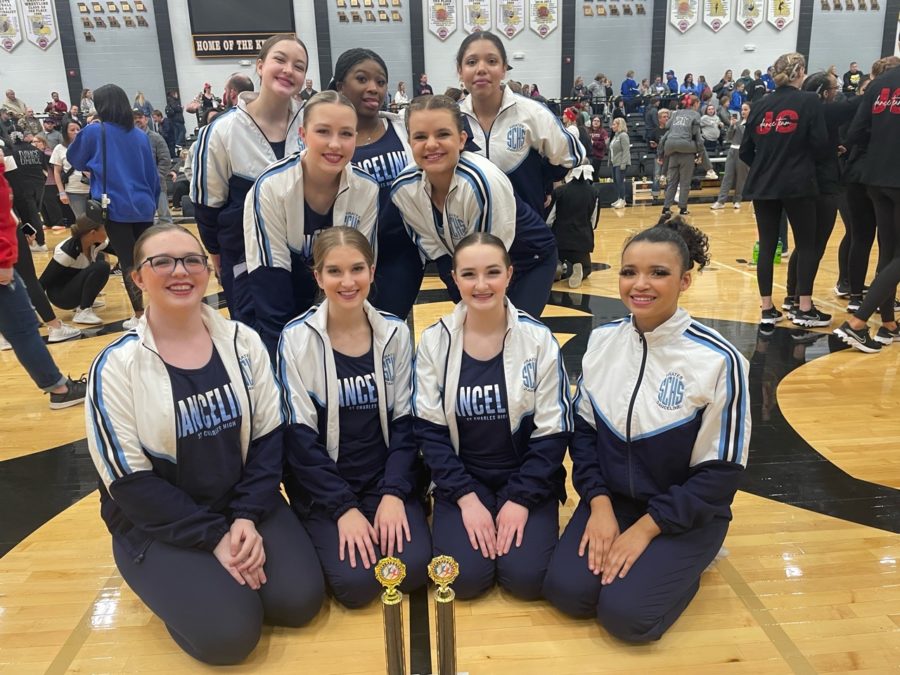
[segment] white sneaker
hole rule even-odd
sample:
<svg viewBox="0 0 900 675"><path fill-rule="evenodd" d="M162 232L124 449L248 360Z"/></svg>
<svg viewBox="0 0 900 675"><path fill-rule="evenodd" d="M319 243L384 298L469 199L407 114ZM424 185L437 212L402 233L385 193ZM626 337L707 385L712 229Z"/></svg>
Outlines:
<svg viewBox="0 0 900 675"><path fill-rule="evenodd" d="M132 315L129 319L125 320L122 325L124 331L135 329L138 324L139 320L136 316Z"/></svg>
<svg viewBox="0 0 900 675"><path fill-rule="evenodd" d="M61 322L60 328L49 327L48 343L54 343L61 342L81 337L83 332L79 329Z"/></svg>
<svg viewBox="0 0 900 675"><path fill-rule="evenodd" d="M104 323L102 319L94 312L92 308L79 308L75 313L72 319L74 323L96 325L100 325Z"/></svg>
<svg viewBox="0 0 900 675"><path fill-rule="evenodd" d="M567 279L569 288L578 288L582 285L583 279L583 267L581 263L574 263L571 276Z"/></svg>
<svg viewBox="0 0 900 675"><path fill-rule="evenodd" d="M716 201L710 207L711 210L721 210L725 208L725 206L722 202Z"/></svg>
<svg viewBox="0 0 900 675"><path fill-rule="evenodd" d="M718 179L718 174L713 170L711 169L706 172L705 177L706 179L710 180L714 180Z"/></svg>
<svg viewBox="0 0 900 675"><path fill-rule="evenodd" d="M2 334L0 334L0 351L5 351L13 349L11 345Z"/></svg>
<svg viewBox="0 0 900 675"><path fill-rule="evenodd" d="M106 306L106 302L102 299L101 298L97 298L92 304L92 308L96 309L101 308Z"/></svg>
<svg viewBox="0 0 900 675"><path fill-rule="evenodd" d="M741 202L734 202L733 207L736 211L737 210L741 209Z"/></svg>
<svg viewBox="0 0 900 675"><path fill-rule="evenodd" d="M616 209L618 209L625 208L627 203L624 199L620 199L613 203L612 207Z"/></svg>
<svg viewBox="0 0 900 675"><path fill-rule="evenodd" d="M30 244L29 248L33 252L48 252L48 248L45 244L41 244L33 243L35 244Z"/></svg>

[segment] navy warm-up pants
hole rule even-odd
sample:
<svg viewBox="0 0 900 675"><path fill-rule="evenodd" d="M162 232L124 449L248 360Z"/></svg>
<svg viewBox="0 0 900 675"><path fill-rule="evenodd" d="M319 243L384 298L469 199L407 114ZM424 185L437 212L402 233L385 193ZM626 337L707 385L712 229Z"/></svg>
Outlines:
<svg viewBox="0 0 900 675"><path fill-rule="evenodd" d="M558 540L559 524L558 518L559 502L553 498L530 510L524 531L521 547L516 547L514 541L508 553L493 560L483 557L481 551L473 549L463 523L461 511L456 503L435 496L433 518L434 555L451 555L459 564L460 574L452 586L460 600L474 598L489 590L496 581L503 589L524 600L534 600L541 597L541 587L550 559ZM494 492L480 484L476 492L481 501L495 519L504 502L500 502Z"/></svg>
<svg viewBox="0 0 900 675"><path fill-rule="evenodd" d="M244 258L242 254L223 250L220 252L221 276L220 283L222 285L229 311L230 318L253 326L255 317L254 304L250 289ZM237 265L242 267L240 272L236 277L234 269Z"/></svg>
<svg viewBox="0 0 900 675"><path fill-rule="evenodd" d="M259 640L263 623L294 627L303 626L316 616L324 599L324 581L313 546L296 517L284 502L280 504L256 527L263 538L266 555L264 568L268 581L257 591L238 584L211 552L198 549L177 547L158 541L153 542L139 561L134 560L122 545L113 540L113 551L116 564L127 584L163 622L176 643L195 659L214 665L238 664L250 654Z"/></svg>
<svg viewBox="0 0 900 675"><path fill-rule="evenodd" d="M555 244L540 256L527 260L513 260L514 271L507 294L514 306L530 314L534 318L539 319L550 295L550 291L554 281L558 259L558 252Z"/></svg>
<svg viewBox="0 0 900 675"><path fill-rule="evenodd" d="M355 568L351 567L349 557L346 552L342 562L339 557L339 536L337 522L324 510L314 508L302 519L316 550L327 581L336 600L348 608L356 608L364 606L376 598L383 589L376 579L373 568L366 569L360 560L357 551ZM394 555L406 564L406 578L399 587L401 591L408 593L423 586L427 580L427 566L431 558L431 538L422 505L419 501L412 499L405 503L407 519L409 524L411 541L403 541L403 553L398 553L395 546ZM371 523L374 519L381 497L377 495L366 495L360 501L360 510ZM384 557L376 544L375 551L378 558Z"/></svg>
<svg viewBox="0 0 900 675"><path fill-rule="evenodd" d="M378 257L375 273L374 285L369 300L377 308L395 315L402 319L406 320L418 295L424 275L424 266L417 246L402 228L382 235L380 228L378 234Z"/></svg>
<svg viewBox="0 0 900 675"><path fill-rule="evenodd" d="M698 590L701 575L720 549L726 534L729 522L719 517L704 526L676 535L662 534L654 538L623 579L617 579L603 588L600 577L589 570L587 554L579 558L578 549L590 512L590 506L582 501L576 509L550 562L543 588L544 597L561 611L578 618L596 617L610 634L630 642L645 642L659 639L684 611ZM614 499L613 506L622 533L644 514L644 510L631 503L617 503Z"/></svg>

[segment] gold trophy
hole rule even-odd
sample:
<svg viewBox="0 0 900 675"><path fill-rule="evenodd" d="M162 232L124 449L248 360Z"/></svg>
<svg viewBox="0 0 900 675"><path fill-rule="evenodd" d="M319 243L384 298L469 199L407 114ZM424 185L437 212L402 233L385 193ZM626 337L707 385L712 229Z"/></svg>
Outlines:
<svg viewBox="0 0 900 675"><path fill-rule="evenodd" d="M438 667L438 675L457 675L456 662L456 646L454 605L455 593L449 586L459 576L459 564L450 556L442 555L432 559L428 568L428 575L437 586L435 593L436 619L436 636Z"/></svg>
<svg viewBox="0 0 900 675"><path fill-rule="evenodd" d="M394 557L387 557L380 560L376 565L374 570L377 581L385 588L382 597L387 675L406 675L407 671L406 666L402 618L402 604L403 594L396 588L406 577L405 563Z"/></svg>

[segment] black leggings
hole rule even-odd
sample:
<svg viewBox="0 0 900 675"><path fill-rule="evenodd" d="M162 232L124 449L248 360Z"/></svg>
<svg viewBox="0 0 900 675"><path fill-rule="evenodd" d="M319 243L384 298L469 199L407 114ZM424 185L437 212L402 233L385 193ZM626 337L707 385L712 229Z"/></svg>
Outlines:
<svg viewBox="0 0 900 675"><path fill-rule="evenodd" d="M850 242L848 256L848 268L847 279L850 285L850 293L854 295L862 295L871 252L876 233L876 223L874 207L865 187L858 183L849 183L846 190L847 214L842 213L850 234ZM878 270L892 258L892 251L887 247L880 244Z"/></svg>
<svg viewBox="0 0 900 675"><path fill-rule="evenodd" d="M114 538L113 551L116 565L131 589L163 622L176 643L195 659L214 665L226 665L240 663L251 653L259 640L263 623L296 627L306 624L317 614L324 599L324 580L316 553L305 530L284 502L280 502L270 515L257 526L263 538L266 555L265 571L268 581L257 591L238 584L222 566L212 553L194 548L181 548L158 541L153 542L141 561L137 563Z"/></svg>
<svg viewBox="0 0 900 675"><path fill-rule="evenodd" d="M887 261L877 274L868 292L859 309L853 316L865 322L878 308L883 322L894 322L893 304L900 275L900 188L874 187L869 185L868 190L874 209L879 236L879 247L885 250L884 256L879 255L879 264L883 259Z"/></svg>
<svg viewBox="0 0 900 675"><path fill-rule="evenodd" d="M797 275L796 294L806 296L811 295L817 267L816 248L816 200L813 196L787 199L753 199L759 235L759 251L757 271L757 279L760 296L767 297L772 295L774 258L777 246L782 209L786 212L794 235L794 251L792 259L797 258Z"/></svg>
<svg viewBox="0 0 900 675"><path fill-rule="evenodd" d="M44 184L22 184L13 191L13 207L22 223L29 223L36 229L35 239L38 244L45 245L45 239L42 220L40 214Z"/></svg>
<svg viewBox="0 0 900 675"><path fill-rule="evenodd" d="M834 228L836 220L838 205L838 194L824 194L817 197L815 207L816 220L815 241L815 267L814 276L817 271ZM786 285L788 297L796 295L798 261L796 256L789 258Z"/></svg>
<svg viewBox="0 0 900 675"><path fill-rule="evenodd" d="M99 260L92 263L86 268L81 270L64 285L46 287L46 293L53 304L63 309L88 308L92 307L93 303L108 281L110 274L110 264L104 260Z"/></svg>
<svg viewBox="0 0 900 675"><path fill-rule="evenodd" d="M32 305L45 324L57 318L44 290L37 277L31 251L23 231L19 226L17 230L18 252L18 259L14 267L25 284Z"/></svg>
<svg viewBox="0 0 900 675"><path fill-rule="evenodd" d="M106 228L108 238L117 255L122 273L123 281L134 312L143 312L143 300L142 293L131 278L131 272L134 266L133 254L134 244L143 232L152 226L153 222L135 223L128 223L109 221Z"/></svg>

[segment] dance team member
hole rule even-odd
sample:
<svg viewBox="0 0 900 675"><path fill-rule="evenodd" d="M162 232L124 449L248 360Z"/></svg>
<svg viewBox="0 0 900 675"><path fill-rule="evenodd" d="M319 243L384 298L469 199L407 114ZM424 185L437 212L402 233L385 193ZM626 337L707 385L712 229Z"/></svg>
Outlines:
<svg viewBox="0 0 900 675"><path fill-rule="evenodd" d="M417 453L410 408L412 365L411 338L406 324L395 316L377 310L366 300L374 278L374 254L365 236L353 228L335 227L320 233L314 245L314 275L325 300L287 325L279 342L277 370L283 387L288 429L288 493L317 550L326 578L337 600L348 607L361 607L375 598L382 589L371 569L380 557L396 555L406 564L407 576L401 588L405 593L425 585L427 564L431 556L431 539L422 504L415 494Z"/></svg>
<svg viewBox="0 0 900 675"><path fill-rule="evenodd" d="M819 194L816 165L835 150L829 143L823 108L815 93L799 91L806 75L805 57L798 53L788 53L779 57L774 64L776 91L753 103L739 152L740 159L750 167L744 191L752 196L759 237L757 279L761 301L761 323L777 324L784 316L772 303L773 268L782 211L786 212L796 241L793 256L797 258L796 308L792 323L805 327L828 326L832 318L814 307L811 296L817 269L816 238L816 200Z"/></svg>
<svg viewBox="0 0 900 675"><path fill-rule="evenodd" d="M434 260L453 300L459 301L460 295L451 272L453 253L462 239L474 232L492 233L500 239L509 252L514 270L509 294L513 304L538 318L549 297L557 262L557 251L553 235L541 216L516 195L509 180L497 166L480 156L464 150L467 138L458 104L443 95L415 98L407 108L406 117L415 165L408 167L395 181L392 191L392 199L399 209L410 235L426 259Z"/></svg>
<svg viewBox="0 0 900 675"><path fill-rule="evenodd" d="M543 217L545 213L545 198L552 190L551 182L563 179L568 170L583 163L587 155L576 134L568 131L548 107L533 99L517 95L502 84L509 68L505 48L498 36L486 31L475 31L462 40L456 59L459 76L469 94L461 104L468 136L477 147L476 152L495 163L509 178L517 195Z"/></svg>
<svg viewBox="0 0 900 675"><path fill-rule="evenodd" d="M720 550L732 516L730 507L747 461L750 432L747 360L719 334L693 320L678 304L679 296L691 286L691 270L696 262L701 270L708 262L706 236L677 218L638 233L624 247L619 275L619 295L632 315L594 329L583 359L576 400L575 433L570 448L573 464L573 482L580 500L552 558L543 588L545 598L565 613L581 618L596 617L611 634L626 641L641 642L659 639L685 609L699 588L700 575Z"/></svg>
<svg viewBox="0 0 900 675"><path fill-rule="evenodd" d="M311 271L315 238L325 228L343 225L357 228L375 246L379 187L374 177L350 164L355 151L357 118L354 107L346 97L334 91L325 91L311 97L305 104L301 134L306 149L272 165L260 176L247 196L244 218L244 232L251 296L256 315L255 326L273 355L282 330L287 322L311 308L319 288Z"/></svg>
<svg viewBox="0 0 900 675"><path fill-rule="evenodd" d="M253 325L255 306L248 287L243 224L245 199L254 182L270 164L300 150L300 105L292 98L303 87L309 58L305 44L293 34L276 34L264 42L256 61L256 71L260 79L260 93L246 92L239 95L235 106L201 129L194 148L190 193L201 238L211 257L226 298L231 318Z"/></svg>
<svg viewBox="0 0 900 675"><path fill-rule="evenodd" d="M100 476L101 515L112 535L115 564L129 586L164 624L178 645L196 659L215 665L236 664L248 656L259 640L262 623L299 627L316 616L324 597L324 583L314 549L306 533L280 496L284 429L278 388L268 356L259 336L246 325L226 319L202 302L209 280L208 260L198 239L178 225L158 225L147 230L135 244L134 282L149 300L149 308L136 327L102 350L91 366L85 412L89 451Z"/></svg>
<svg viewBox="0 0 900 675"><path fill-rule="evenodd" d="M478 231L465 237L455 248L452 273L462 298L454 311L423 331L415 360L414 409L416 434L434 481L433 541L435 554L451 554L460 564L460 576L453 585L458 597L469 600L485 592L496 582L519 599L538 599L545 572L559 536L558 510L565 497L563 459L572 429L569 384L558 343L547 327L515 307L505 294L514 273L505 244L494 235Z"/></svg>
<svg viewBox="0 0 900 675"><path fill-rule="evenodd" d="M353 164L371 174L379 184L378 249L379 253L374 282L369 301L378 308L405 319L411 310L420 289L424 271L419 251L406 232L399 211L390 198L391 186L400 173L412 160L405 123L401 115L382 110L387 93L388 71L383 59L372 50L357 48L344 52L337 60L332 88L347 96L357 111L357 127L356 148L352 160Z"/></svg>

